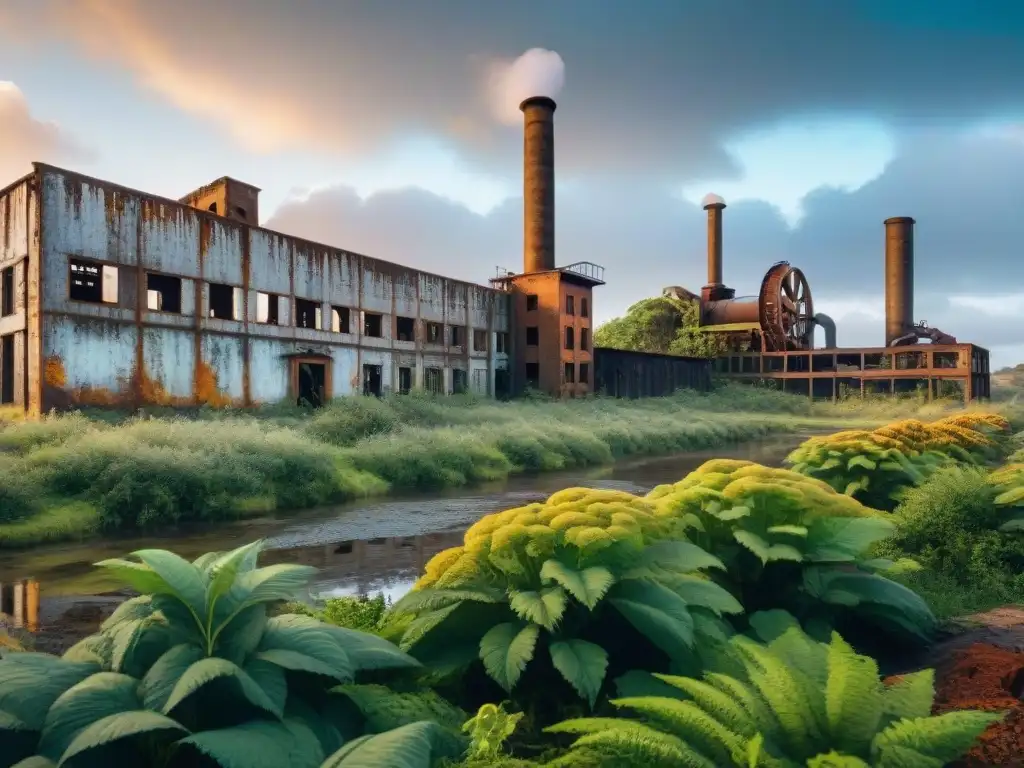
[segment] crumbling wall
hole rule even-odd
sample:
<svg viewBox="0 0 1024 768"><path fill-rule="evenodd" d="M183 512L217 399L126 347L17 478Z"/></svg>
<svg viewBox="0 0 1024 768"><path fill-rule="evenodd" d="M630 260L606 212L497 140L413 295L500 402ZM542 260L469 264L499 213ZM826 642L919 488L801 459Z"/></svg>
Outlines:
<svg viewBox="0 0 1024 768"><path fill-rule="evenodd" d="M0 275L10 269L12 278L9 286L13 294L8 300L14 313L0 317L0 340L9 337L9 346L0 349L8 349L12 353L9 359L0 350L0 379L9 385L10 401L0 403L5 406L24 407L26 390L26 354L28 321L26 309L26 282L28 274L28 263L33 241L31 236L34 207L34 195L30 181L26 179L0 192ZM0 299L4 286L0 284Z"/></svg>

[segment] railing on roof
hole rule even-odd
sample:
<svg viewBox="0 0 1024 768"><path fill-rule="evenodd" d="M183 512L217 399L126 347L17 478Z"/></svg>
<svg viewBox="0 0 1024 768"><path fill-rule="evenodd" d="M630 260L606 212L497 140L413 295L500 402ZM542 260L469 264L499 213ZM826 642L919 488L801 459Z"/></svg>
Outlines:
<svg viewBox="0 0 1024 768"><path fill-rule="evenodd" d="M560 268L561 271L577 274L592 280L604 282L604 267L587 261L580 261Z"/></svg>

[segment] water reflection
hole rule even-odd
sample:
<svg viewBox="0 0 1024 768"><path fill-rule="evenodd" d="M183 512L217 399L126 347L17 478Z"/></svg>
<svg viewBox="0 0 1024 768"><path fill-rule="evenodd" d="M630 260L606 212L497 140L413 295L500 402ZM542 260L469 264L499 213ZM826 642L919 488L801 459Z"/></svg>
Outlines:
<svg viewBox="0 0 1024 768"><path fill-rule="evenodd" d="M34 633L39 627L40 593L40 585L35 579L23 579L17 582L0 584L0 625L6 625L15 629L24 629Z"/></svg>

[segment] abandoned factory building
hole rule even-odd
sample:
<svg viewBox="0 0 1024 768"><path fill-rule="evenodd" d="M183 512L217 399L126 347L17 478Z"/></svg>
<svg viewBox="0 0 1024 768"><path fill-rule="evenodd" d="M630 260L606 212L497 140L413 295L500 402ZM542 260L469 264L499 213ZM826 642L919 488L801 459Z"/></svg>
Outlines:
<svg viewBox="0 0 1024 768"><path fill-rule="evenodd" d="M81 405L251 405L285 400L317 402L353 393L382 394L420 389L441 393L468 391L491 396L510 389L510 292L433 275L259 228L258 189L226 177L176 202L38 163L33 173L0 191L0 404L19 405L31 413Z"/></svg>

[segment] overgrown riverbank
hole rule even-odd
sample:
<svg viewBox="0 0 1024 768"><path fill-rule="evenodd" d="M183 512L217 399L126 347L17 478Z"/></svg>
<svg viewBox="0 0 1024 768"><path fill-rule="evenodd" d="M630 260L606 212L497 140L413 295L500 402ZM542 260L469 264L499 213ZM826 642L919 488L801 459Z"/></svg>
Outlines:
<svg viewBox="0 0 1024 768"><path fill-rule="evenodd" d="M280 510L307 508L396 491L445 488L502 479L516 473L539 472L604 464L626 457L706 449L796 429L878 423L895 416L953 410L952 403L923 404L917 401L853 401L842 404L812 404L804 398L728 385L708 395L688 392L669 398L634 401L598 399L562 402L531 400L502 403L459 397L345 398L316 413L276 408L250 413L209 411L185 417L166 412L128 419L103 413L66 415L35 422L7 422L0 429L0 548L91 536L105 530L162 527L190 521L216 521Z"/></svg>

